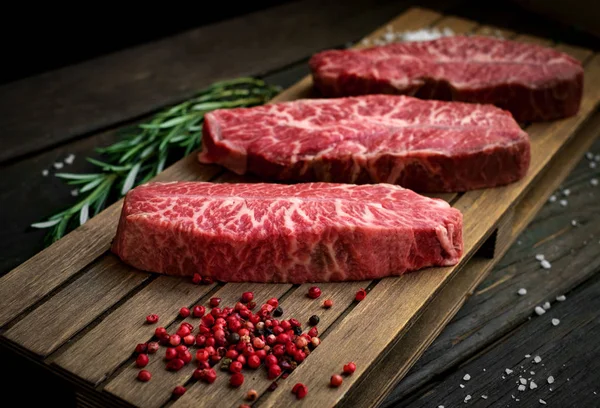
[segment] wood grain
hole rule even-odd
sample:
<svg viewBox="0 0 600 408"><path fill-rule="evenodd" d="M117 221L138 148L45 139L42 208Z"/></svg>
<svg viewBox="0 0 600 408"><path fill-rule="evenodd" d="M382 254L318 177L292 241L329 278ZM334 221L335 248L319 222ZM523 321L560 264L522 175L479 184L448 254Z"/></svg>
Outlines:
<svg viewBox="0 0 600 408"><path fill-rule="evenodd" d="M346 2L321 2L314 0L305 0L280 6L191 30L174 36L27 79L5 85L0 88L0 110L4 113L0 124L5 136L0 154L0 162L34 152L79 136L127 121L163 107L186 99L213 81L248 75L257 75L293 62L322 48L337 46L385 22L391 16L399 14L406 6L406 2L353 0ZM336 20L335 29L330 24Z"/></svg>
<svg viewBox="0 0 600 408"><path fill-rule="evenodd" d="M53 357L49 362L94 385L100 383L120 365L131 357L136 345L152 338L155 328L159 326L167 326L176 320L181 306L186 305L192 305L210 291L216 285L195 285L189 280L176 277L160 276L114 311L88 332L58 355ZM153 313L158 314L160 318L158 324L150 325L145 323L145 317Z"/></svg>
<svg viewBox="0 0 600 408"><path fill-rule="evenodd" d="M2 302L0 309L0 327L5 324L19 313L31 306L55 289L108 250L115 233L122 205L122 198L79 227L0 278L0 298ZM194 155L190 155L165 170L153 179L157 181L168 180L209 180L223 171L219 167L213 166L205 166L197 162Z"/></svg>
<svg viewBox="0 0 600 408"><path fill-rule="evenodd" d="M87 326L99 315L118 302L130 291L145 281L151 275L129 267L112 255L99 262L96 266L49 299L4 333L5 337L24 347L30 351L43 357L48 355L79 331ZM36 335L32 335L32 328L36 328Z"/></svg>
<svg viewBox="0 0 600 408"><path fill-rule="evenodd" d="M165 348L163 347L156 355L152 356L150 364L145 368L154 374L150 383L141 383L136 378L139 369L132 362L103 388L104 390L138 406L149 407L160 407L170 399L173 388L178 385L184 385L190 378L196 366L193 362L177 372L166 371L164 358ZM219 297L223 306L233 307L240 299L241 294L246 291L252 291L255 295L255 300L259 306L272 297L279 298L291 288L291 284L243 284L228 284L210 297ZM228 375L219 370L217 365L216 369L221 380L212 384L211 390L227 389ZM188 322L197 328L199 319L191 317L183 320ZM168 328L169 333L174 333L181 323L178 321ZM210 404L216 400L221 400L214 394L210 401L204 400ZM207 299L202 303L210 310ZM140 338L141 342L148 339ZM200 401L195 401L196 405Z"/></svg>

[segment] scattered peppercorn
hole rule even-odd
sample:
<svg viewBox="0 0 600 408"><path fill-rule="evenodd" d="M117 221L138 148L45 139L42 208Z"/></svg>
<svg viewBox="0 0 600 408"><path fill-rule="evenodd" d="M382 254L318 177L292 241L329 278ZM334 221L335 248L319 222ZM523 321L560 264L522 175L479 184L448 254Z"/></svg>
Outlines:
<svg viewBox="0 0 600 408"><path fill-rule="evenodd" d="M330 299L326 299L324 302L323 306L326 308L331 308L333 305L333 301Z"/></svg>
<svg viewBox="0 0 600 408"><path fill-rule="evenodd" d="M212 284L213 283L213 279L214 278L206 276L208 277L203 277L202 279L202 283L206 285Z"/></svg>
<svg viewBox="0 0 600 408"><path fill-rule="evenodd" d="M334 374L333 376L332 374L330 381L330 385L333 387L338 387L342 384L343 380L342 376L338 374Z"/></svg>
<svg viewBox="0 0 600 408"><path fill-rule="evenodd" d="M275 310L273 312L273 316L278 317L279 317L283 315L283 309L279 306L277 306Z"/></svg>
<svg viewBox="0 0 600 408"><path fill-rule="evenodd" d="M209 302L210 307L215 308L220 305L221 299L222 298L211 298Z"/></svg>
<svg viewBox="0 0 600 408"><path fill-rule="evenodd" d="M185 394L186 390L187 391L185 387L181 386L177 386L173 389L172 394L175 398L178 398Z"/></svg>
<svg viewBox="0 0 600 408"><path fill-rule="evenodd" d="M243 303L247 303L253 300L254 299L254 295L253 292L244 292L241 297L241 302Z"/></svg>
<svg viewBox="0 0 600 408"><path fill-rule="evenodd" d="M139 354L140 353L145 353L147 350L147 344L145 343L141 343L136 345L135 352Z"/></svg>
<svg viewBox="0 0 600 408"><path fill-rule="evenodd" d="M279 384L275 381L271 383L267 390L271 392L273 392L276 388L277 390L278 385Z"/></svg>
<svg viewBox="0 0 600 408"><path fill-rule="evenodd" d="M321 294L321 289L315 286L311 287L310 287L308 291L308 296L313 299L314 299L318 298Z"/></svg>
<svg viewBox="0 0 600 408"><path fill-rule="evenodd" d="M146 382L150 381L150 380L152 376L150 372L146 370L140 370L138 373L137 378L139 381Z"/></svg>
<svg viewBox="0 0 600 408"><path fill-rule="evenodd" d="M344 374L348 374L349 375L354 373L356 369L356 364L352 362L349 362L343 366L343 370Z"/></svg>
<svg viewBox="0 0 600 408"><path fill-rule="evenodd" d="M147 345L147 353L152 354L156 353L158 351L160 344L157 342L152 341L154 342L149 342Z"/></svg>
<svg viewBox="0 0 600 408"><path fill-rule="evenodd" d="M146 317L146 322L150 324L154 324L154 323L158 322L159 318L160 317L156 314L151 314Z"/></svg>
<svg viewBox="0 0 600 408"><path fill-rule="evenodd" d="M309 320L309 324L312 326L316 326L319 323L320 319L317 315L312 315Z"/></svg>
<svg viewBox="0 0 600 408"><path fill-rule="evenodd" d="M258 398L258 394L256 390L252 389L248 391L247 396L247 400L252 401L256 400Z"/></svg>
<svg viewBox="0 0 600 408"><path fill-rule="evenodd" d="M364 289L360 289L360 290L356 292L355 299L357 301L362 301L366 297L367 293Z"/></svg>
<svg viewBox="0 0 600 408"><path fill-rule="evenodd" d="M252 301L250 301L247 306L249 306L247 307L251 310L255 308L256 306L256 302Z"/></svg>
<svg viewBox="0 0 600 408"><path fill-rule="evenodd" d="M295 394L297 399L302 399L307 395L308 391L308 390L307 386L301 383L297 383L292 389L292 393L294 393Z"/></svg>
<svg viewBox="0 0 600 408"><path fill-rule="evenodd" d="M194 306L192 310L192 314L194 317L201 318L205 315L206 308L203 306L202 306L196 305L198 306Z"/></svg>
<svg viewBox="0 0 600 408"><path fill-rule="evenodd" d="M190 309L186 307L182 307L179 313L182 318L187 318L190 314Z"/></svg>
<svg viewBox="0 0 600 408"><path fill-rule="evenodd" d="M149 363L149 359L147 354L139 354L136 359L136 366L142 368L140 367L144 367Z"/></svg>
<svg viewBox="0 0 600 408"><path fill-rule="evenodd" d="M192 278L192 282L195 284L200 284L202 281L202 276L200 274L196 273L195 272Z"/></svg>
<svg viewBox="0 0 600 408"><path fill-rule="evenodd" d="M242 385L244 381L244 377L242 373L238 372L239 373L234 373L230 378L230 383L232 386L237 388L238 387Z"/></svg>

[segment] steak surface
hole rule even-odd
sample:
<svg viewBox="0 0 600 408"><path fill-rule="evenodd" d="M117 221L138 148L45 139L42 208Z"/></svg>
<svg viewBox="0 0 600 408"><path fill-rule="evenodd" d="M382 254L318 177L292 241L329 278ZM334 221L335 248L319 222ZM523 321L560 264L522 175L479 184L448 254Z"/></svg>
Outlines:
<svg viewBox="0 0 600 408"><path fill-rule="evenodd" d="M492 105L487 105L428 100L399 95L368 95L355 97L298 100L247 108L216 110L205 115L202 141L203 147L197 158L201 163L217 163L240 175L250 173L267 180L306 182L316 181L358 184L381 183L395 184L420 192L456 192L504 185L521 179L527 172L530 160L530 143L528 135L520 128L510 113Z"/></svg>
<svg viewBox="0 0 600 408"><path fill-rule="evenodd" d="M579 109L583 90L584 72L580 62L566 54L538 45L481 36L464 36L456 35L433 40L398 43L360 49L328 50L315 54L309 62L315 88L324 97L335 97L371 94L404 94L426 99L450 100L477 103L490 103L510 111L517 121L537 121L558 119L574 115Z"/></svg>
<svg viewBox="0 0 600 408"><path fill-rule="evenodd" d="M112 251L126 263L142 270L171 275L190 276L196 273L224 282L327 282L371 279L397 275L431 266L449 266L458 262L463 252L462 231L462 214L443 200L428 198L393 184L359 185L324 183L303 183L292 185L259 183L156 182L138 186L126 195Z"/></svg>

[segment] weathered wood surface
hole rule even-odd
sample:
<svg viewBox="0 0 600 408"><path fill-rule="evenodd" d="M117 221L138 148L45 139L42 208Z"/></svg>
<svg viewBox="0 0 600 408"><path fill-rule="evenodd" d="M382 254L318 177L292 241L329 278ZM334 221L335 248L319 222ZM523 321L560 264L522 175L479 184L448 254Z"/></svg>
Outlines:
<svg viewBox="0 0 600 408"><path fill-rule="evenodd" d="M257 75L293 62L323 48L337 46L356 38L363 32L384 23L404 9L407 2L354 0L343 2L325 2L308 0L291 3L191 30L175 36L23 80L0 87L0 109L3 113L0 125L4 132L3 147L0 151L0 162L16 158L125 121L190 97L201 88L216 80L247 75ZM334 19L336 28L331 30Z"/></svg>
<svg viewBox="0 0 600 408"><path fill-rule="evenodd" d="M598 223L600 187L591 185L591 179L600 179L599 162L596 168L590 168L591 161L585 158L553 195L558 199L554 202L547 202L535 218L493 271L442 332L389 397L383 406L395 406L433 381L439 382L444 373L451 372L459 365L521 325L527 326L530 317L538 318L532 309L546 301L553 302L556 296L569 292L600 272L600 221ZM553 266L550 270L543 269L535 258L535 254L544 254ZM600 136L600 120L595 120L589 127L595 130L595 137ZM591 151L600 155L600 142L598 138ZM537 339L541 344L551 340L550 331L547 337ZM517 292L521 288L527 289L527 295L518 297ZM560 205L560 199L567 199L567 207ZM563 195L564 188L570 191L568 196ZM579 347L573 347L571 352L576 354ZM539 317L547 320L548 313ZM576 220L576 227L570 223Z"/></svg>

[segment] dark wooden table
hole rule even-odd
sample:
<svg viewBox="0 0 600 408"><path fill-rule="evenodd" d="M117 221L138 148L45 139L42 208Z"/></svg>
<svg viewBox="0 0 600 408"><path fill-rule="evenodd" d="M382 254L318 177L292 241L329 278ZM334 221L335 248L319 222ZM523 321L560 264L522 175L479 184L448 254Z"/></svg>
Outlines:
<svg viewBox="0 0 600 408"><path fill-rule="evenodd" d="M364 35L418 2L384 0L337 2L297 1L205 25L171 36L2 85L0 89L2 144L0 151L0 223L0 274L7 272L44 248L44 231L28 229L28 225L64 208L75 200L66 184L52 176L52 164L74 153L76 161L66 169L71 172L83 172L92 169L83 158L96 155L93 150L117 140L116 131L162 107L185 99L215 80L245 75L261 76L269 82L286 87L307 74L306 60L312 53L325 48L340 47ZM585 407L600 406L600 315L600 255L600 186L592 185L591 179L600 179L600 140L592 148L592 160L584 157L556 194L559 200L548 202L489 277L484 281L424 355L385 401L383 406L426 407L468 405L483 406L535 406L539 405ZM486 23L594 49L599 45L595 38L503 3L483 6L471 1L424 1L418 5ZM13 374L1 382L5 395L15 394L32 404L55 402L63 406L74 405L73 393L65 382L3 349L4 372ZM541 269L535 255L542 254L553 263L551 270ZM549 301L550 309L539 317L533 309ZM519 376L528 380L526 391L519 391ZM519 288L527 289L527 295L517 295ZM562 197L569 202L565 207L558 203ZM43 169L51 170L49 176L42 176ZM538 385L530 390L530 378ZM564 294L566 301L555 300Z"/></svg>

